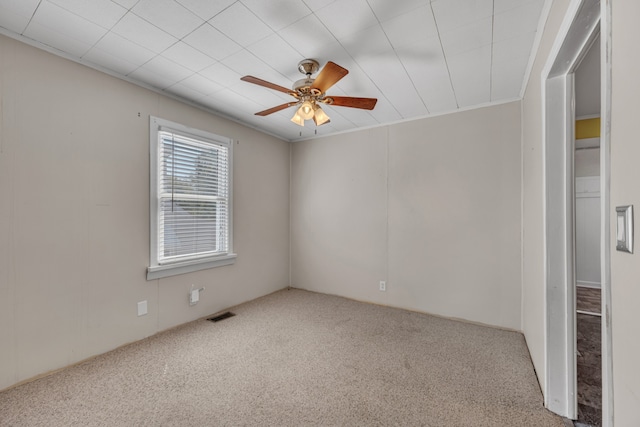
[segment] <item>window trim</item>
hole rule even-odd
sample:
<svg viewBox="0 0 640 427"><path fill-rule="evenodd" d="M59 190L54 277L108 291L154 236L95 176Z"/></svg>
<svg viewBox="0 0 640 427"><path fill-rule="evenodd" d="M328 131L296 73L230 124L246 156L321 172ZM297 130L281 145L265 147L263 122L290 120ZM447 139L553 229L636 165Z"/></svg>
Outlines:
<svg viewBox="0 0 640 427"><path fill-rule="evenodd" d="M234 264L237 256L233 250L233 139L221 136L205 131L188 127L180 124L156 117L151 116L149 121L150 173L150 252L149 265L147 269L147 281L211 268ZM159 203L158 199L159 169L159 145L158 140L159 132L168 130L186 136L225 145L228 149L228 172L229 176L228 189L227 223L228 227L228 245L227 252L211 256L205 256L158 264L158 227Z"/></svg>

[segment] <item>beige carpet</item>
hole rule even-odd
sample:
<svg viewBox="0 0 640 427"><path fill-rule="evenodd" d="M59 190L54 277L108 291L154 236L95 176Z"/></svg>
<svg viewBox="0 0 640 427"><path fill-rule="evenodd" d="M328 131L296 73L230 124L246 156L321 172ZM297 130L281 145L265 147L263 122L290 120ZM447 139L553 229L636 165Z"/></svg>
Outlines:
<svg viewBox="0 0 640 427"><path fill-rule="evenodd" d="M372 426L564 426L563 420L542 408L542 398L522 334L510 332L298 290L284 290L234 308L236 316L217 323L197 321L98 357L50 376L0 393L0 425L6 426Z"/></svg>

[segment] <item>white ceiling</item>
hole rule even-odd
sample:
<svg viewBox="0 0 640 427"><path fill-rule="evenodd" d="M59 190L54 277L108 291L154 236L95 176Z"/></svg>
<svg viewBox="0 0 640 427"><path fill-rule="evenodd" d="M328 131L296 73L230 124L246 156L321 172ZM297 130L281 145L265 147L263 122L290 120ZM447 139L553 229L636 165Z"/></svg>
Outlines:
<svg viewBox="0 0 640 427"><path fill-rule="evenodd" d="M2 33L88 65L171 94L288 140L345 131L431 115L489 103L520 98L545 0L146 0L0 0L0 25ZM330 60L348 69L350 73L327 92L332 95L379 98L373 111L341 107L324 107L332 122L316 128L311 120L303 128L291 123L294 107L265 117L255 116L256 112L293 100L289 95L241 81L243 75L252 75L285 87L304 77L297 70L298 61L312 57L323 65Z"/></svg>

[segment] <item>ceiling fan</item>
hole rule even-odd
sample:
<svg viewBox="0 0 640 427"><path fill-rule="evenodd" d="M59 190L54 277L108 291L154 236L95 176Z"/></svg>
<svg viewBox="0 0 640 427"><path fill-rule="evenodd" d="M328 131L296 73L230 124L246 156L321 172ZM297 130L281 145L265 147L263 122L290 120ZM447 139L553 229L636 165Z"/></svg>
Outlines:
<svg viewBox="0 0 640 427"><path fill-rule="evenodd" d="M367 98L336 96L326 96L326 91L341 79L348 74L348 70L330 61L325 66L315 78L310 77L319 70L319 63L312 59L304 59L298 63L298 70L307 77L296 81L290 89L280 86L252 76L243 76L241 80L288 94L294 97L296 101L282 104L254 114L260 116L266 116L292 106L299 106L291 121L303 127L305 120L313 119L317 127L330 121L330 119L322 109L320 104L372 110L377 102L377 98Z"/></svg>

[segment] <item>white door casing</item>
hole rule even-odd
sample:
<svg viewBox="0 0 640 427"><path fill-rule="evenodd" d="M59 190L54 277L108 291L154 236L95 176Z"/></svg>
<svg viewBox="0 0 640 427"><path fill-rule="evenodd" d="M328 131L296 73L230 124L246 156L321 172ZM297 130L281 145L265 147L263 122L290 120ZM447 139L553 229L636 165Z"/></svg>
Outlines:
<svg viewBox="0 0 640 427"><path fill-rule="evenodd" d="M601 45L602 135L601 141L602 213L600 222L601 254L601 282L603 290L603 421L605 426L612 426L612 411L610 351L609 293L608 242L609 161L610 83L610 51L602 48L610 46L610 0L572 0L542 73L542 95L544 136L543 153L544 170L545 288L546 307L545 318L545 406L554 412L575 420L577 413L576 378L575 269L575 245L574 224L575 216L574 173L574 71L602 29Z"/></svg>

